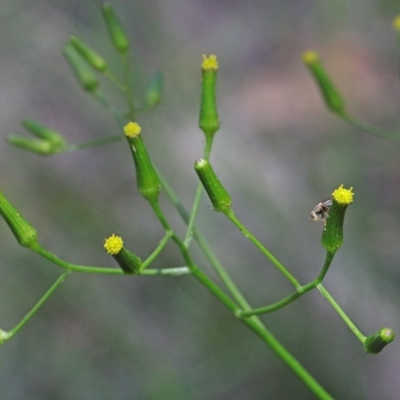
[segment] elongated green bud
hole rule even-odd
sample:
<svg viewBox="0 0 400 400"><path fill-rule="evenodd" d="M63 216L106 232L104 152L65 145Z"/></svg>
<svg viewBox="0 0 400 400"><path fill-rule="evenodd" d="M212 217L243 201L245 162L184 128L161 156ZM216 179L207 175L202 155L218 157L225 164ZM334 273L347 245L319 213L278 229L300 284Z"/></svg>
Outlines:
<svg viewBox="0 0 400 400"><path fill-rule="evenodd" d="M157 202L161 187L159 179L150 159L141 136L141 128L138 123L130 122L124 128L124 132L130 146L136 169L137 179L137 183L139 191L144 198L150 202Z"/></svg>
<svg viewBox="0 0 400 400"><path fill-rule="evenodd" d="M218 62L216 56L214 55L207 56L203 55L203 61L201 70L202 72L201 100L200 105L199 126L206 136L212 139L214 135L219 128L220 127L218 115L216 99L216 83L218 67Z"/></svg>
<svg viewBox="0 0 400 400"><path fill-rule="evenodd" d="M381 352L383 348L394 340L395 336L394 331L390 328L383 328L375 333L367 337L364 342L364 347L366 352L372 354L377 354Z"/></svg>
<svg viewBox="0 0 400 400"><path fill-rule="evenodd" d="M43 140L26 138L16 135L9 135L7 138L7 142L12 145L37 154L44 156L48 156L53 154L58 151L54 151L52 143L46 140Z"/></svg>
<svg viewBox="0 0 400 400"><path fill-rule="evenodd" d="M352 188L348 189L344 189L342 185L332 193L332 205L329 211L329 214L322 235L322 246L329 252L334 253L343 243L343 227L345 212L349 204L352 204L354 193L352 192Z"/></svg>
<svg viewBox="0 0 400 400"><path fill-rule="evenodd" d="M29 119L24 119L21 123L23 127L37 137L46 141L50 142L53 146L53 150L58 150L64 146L65 142L64 137L59 133L33 120Z"/></svg>
<svg viewBox="0 0 400 400"><path fill-rule="evenodd" d="M129 42L123 27L112 6L108 3L104 3L102 7L103 16L107 27L110 38L114 47L118 52L122 53L126 53L129 48Z"/></svg>
<svg viewBox="0 0 400 400"><path fill-rule="evenodd" d="M161 72L156 72L151 78L146 91L145 96L145 101L147 106L152 107L153 107L160 103L162 95L163 77Z"/></svg>
<svg viewBox="0 0 400 400"><path fill-rule="evenodd" d="M114 234L105 240L104 247L107 253L113 256L126 275L140 274L142 267L142 262L140 258L123 247L123 242L122 238L117 236Z"/></svg>
<svg viewBox="0 0 400 400"><path fill-rule="evenodd" d="M196 161L194 168L200 179L213 205L215 211L226 213L230 210L232 205L232 201L230 196L217 177L211 165L207 160L201 158Z"/></svg>
<svg viewBox="0 0 400 400"><path fill-rule="evenodd" d="M70 36L69 41L75 49L86 62L94 69L100 72L104 72L107 68L106 60L93 49L83 42L82 40L75 36Z"/></svg>
<svg viewBox="0 0 400 400"><path fill-rule="evenodd" d="M8 201L0 191L0 214L4 219L13 233L17 240L20 245L24 247L30 248L36 243L37 233L36 229L30 225L12 205Z"/></svg>
<svg viewBox="0 0 400 400"><path fill-rule="evenodd" d="M94 92L98 88L99 82L96 76L91 69L88 64L84 61L80 55L76 50L72 44L68 43L63 47L63 53L68 63L78 82L82 89L88 92Z"/></svg>
<svg viewBox="0 0 400 400"><path fill-rule="evenodd" d="M303 61L309 69L315 80L324 98L326 104L329 109L334 113L343 114L345 106L344 101L342 97L330 78L324 67L321 62L317 53L313 51L307 51L303 53Z"/></svg>

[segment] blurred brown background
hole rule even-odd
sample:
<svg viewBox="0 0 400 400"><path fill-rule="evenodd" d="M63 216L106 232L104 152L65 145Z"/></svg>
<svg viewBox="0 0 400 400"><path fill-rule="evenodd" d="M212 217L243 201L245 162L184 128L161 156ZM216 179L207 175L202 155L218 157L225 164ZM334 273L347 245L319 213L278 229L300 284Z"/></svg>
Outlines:
<svg viewBox="0 0 400 400"><path fill-rule="evenodd" d="M311 209L341 184L354 187L355 201L347 213L344 244L327 275L325 285L366 336L386 325L400 332L400 212L400 142L384 140L346 126L327 111L300 57L307 48L317 50L353 113L379 126L394 129L400 126L399 111L398 47L390 22L400 11L400 1L389 0L308 1L304 0L271 1L151 0L147 1L117 1L113 3L131 38L136 92L139 98L151 73L161 68L165 79L165 98L159 109L139 116L150 154L190 209L197 183L192 164L202 153L203 136L197 127L201 54L217 53L220 63L218 93L221 128L216 137L212 160L217 173L233 197L235 213L303 284L315 278L325 256L319 240L323 226L308 219ZM309 399L313 396L265 345L233 317L192 277L116 277L73 274L31 321L15 338L1 347L0 384L2 399L219 399ZM138 196L130 154L124 142L44 159L9 146L2 140L0 146L0 189L39 231L41 244L64 259L79 264L109 266L115 265L102 249L103 239L114 232L123 236L128 247L146 259L164 234L146 202ZM0 11L0 110L2 139L11 133L22 133L21 118L33 118L63 133L70 142L81 142L119 133L109 115L87 95L81 92L59 50L72 32L102 52L116 73L121 73L119 61L108 40L98 1L56 0L50 1L2 0ZM318 292L312 292L286 308L263 318L267 326L336 399L399 399L400 348L397 340L377 356L367 355L357 339ZM202 199L198 223L213 244L215 250L253 306L267 305L293 292L291 286L224 217L212 211L207 198ZM26 250L19 248L4 222L0 222L0 328L11 329L57 278L62 270ZM171 243L155 263L158 268L182 265L182 258ZM161 200L174 227L183 235L185 228L163 195ZM107 82L102 91L120 107L122 103ZM194 245L194 255L210 276L215 276Z"/></svg>

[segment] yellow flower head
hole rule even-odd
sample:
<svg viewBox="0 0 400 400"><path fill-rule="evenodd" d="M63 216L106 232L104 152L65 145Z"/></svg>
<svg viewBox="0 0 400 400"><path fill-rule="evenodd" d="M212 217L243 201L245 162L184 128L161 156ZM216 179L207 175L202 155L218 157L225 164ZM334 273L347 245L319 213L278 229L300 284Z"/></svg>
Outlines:
<svg viewBox="0 0 400 400"><path fill-rule="evenodd" d="M123 242L122 238L113 234L113 235L106 239L104 244L104 248L105 248L107 253L111 255L114 255L119 253L123 247Z"/></svg>
<svg viewBox="0 0 400 400"><path fill-rule="evenodd" d="M394 30L398 31L399 33L400 31L400 15L399 15L395 17L392 24Z"/></svg>
<svg viewBox="0 0 400 400"><path fill-rule="evenodd" d="M354 194L352 191L353 188L348 189L344 189L343 184L332 193L333 198L337 201L337 203L344 205L348 205L352 203Z"/></svg>
<svg viewBox="0 0 400 400"><path fill-rule="evenodd" d="M212 54L208 57L204 54L203 55L203 60L201 68L204 70L217 70L218 68L218 63L216 55Z"/></svg>
<svg viewBox="0 0 400 400"><path fill-rule="evenodd" d="M139 124L135 122L129 122L124 128L125 137L126 135L128 138L132 138L140 134L141 130L141 128Z"/></svg>
<svg viewBox="0 0 400 400"><path fill-rule="evenodd" d="M306 51L305 51L302 56L303 62L308 65L311 64L312 64L319 60L319 56L317 52L310 50Z"/></svg>

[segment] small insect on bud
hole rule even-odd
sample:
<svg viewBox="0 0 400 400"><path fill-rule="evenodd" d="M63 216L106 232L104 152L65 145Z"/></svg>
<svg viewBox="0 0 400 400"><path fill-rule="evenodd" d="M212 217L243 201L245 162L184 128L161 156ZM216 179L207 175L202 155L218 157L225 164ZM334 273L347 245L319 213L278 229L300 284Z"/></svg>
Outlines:
<svg viewBox="0 0 400 400"><path fill-rule="evenodd" d="M311 212L310 217L315 221L322 221L325 223L328 216L329 211L332 204L332 199L328 199L324 201L317 204Z"/></svg>
<svg viewBox="0 0 400 400"><path fill-rule="evenodd" d="M385 347L394 340L395 336L394 331L390 328L383 328L375 333L367 337L364 342L364 347L366 352L372 354L376 354L380 353L383 349Z"/></svg>
<svg viewBox="0 0 400 400"><path fill-rule="evenodd" d="M104 247L107 253L113 256L125 274L131 275L140 273L142 268L142 262L140 258L123 247L123 242L122 238L114 234L105 240Z"/></svg>
<svg viewBox="0 0 400 400"><path fill-rule="evenodd" d="M322 244L325 249L330 252L336 252L343 242L343 226L345 213L348 205L352 203L354 194L352 191L353 188L348 189L344 189L342 185L332 193L332 202L329 211L329 216L327 217L322 236Z"/></svg>

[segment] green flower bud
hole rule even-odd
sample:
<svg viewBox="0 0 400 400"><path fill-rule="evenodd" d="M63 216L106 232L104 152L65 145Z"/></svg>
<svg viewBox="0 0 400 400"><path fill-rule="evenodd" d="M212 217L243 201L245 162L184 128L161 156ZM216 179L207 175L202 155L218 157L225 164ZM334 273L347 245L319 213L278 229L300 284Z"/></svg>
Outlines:
<svg viewBox="0 0 400 400"><path fill-rule="evenodd" d="M122 238L117 236L114 234L105 240L104 247L108 254L112 255L126 275L138 274L142 271L142 262L140 258L123 247L123 242Z"/></svg>
<svg viewBox="0 0 400 400"><path fill-rule="evenodd" d="M80 39L75 36L70 36L69 41L75 49L86 62L94 69L100 72L104 72L107 68L107 65L105 59L97 53L97 52L87 45Z"/></svg>
<svg viewBox="0 0 400 400"><path fill-rule="evenodd" d="M137 179L137 183L139 191L144 198L150 202L157 202L161 188L161 184L157 174L151 162L140 133L142 128L136 123L130 122L124 128L124 132L130 146L136 169Z"/></svg>
<svg viewBox="0 0 400 400"><path fill-rule="evenodd" d="M58 151L54 151L52 143L46 140L31 139L22 137L17 135L9 135L7 138L8 143L17 147L19 147L34 153L45 156L52 155Z"/></svg>
<svg viewBox="0 0 400 400"><path fill-rule="evenodd" d="M213 205L215 211L226 213L230 210L232 205L232 201L230 196L217 177L211 165L207 160L201 158L196 161L195 166L195 170L199 177Z"/></svg>
<svg viewBox="0 0 400 400"><path fill-rule="evenodd" d="M345 106L344 101L341 96L339 92L331 80L329 76L321 62L317 53L313 51L307 51L303 53L303 61L309 69L313 76L324 98L326 104L329 109L334 113L343 114Z"/></svg>
<svg viewBox="0 0 400 400"><path fill-rule="evenodd" d="M147 106L152 107L153 107L160 103L162 95L163 77L161 72L156 72L151 78L146 91L145 96L145 101Z"/></svg>
<svg viewBox="0 0 400 400"><path fill-rule="evenodd" d="M129 42L125 33L124 29L115 12L111 5L105 2L102 7L103 16L107 26L108 32L114 47L118 52L122 53L126 53L129 48Z"/></svg>
<svg viewBox="0 0 400 400"><path fill-rule="evenodd" d="M13 233L17 240L20 245L24 247L31 248L36 243L37 233L36 229L30 225L12 205L8 201L0 191L0 214L4 219Z"/></svg>
<svg viewBox="0 0 400 400"><path fill-rule="evenodd" d="M364 342L364 347L366 352L372 354L377 354L381 352L385 346L392 342L395 338L395 334L393 330L389 328L383 328L375 333L367 337Z"/></svg>
<svg viewBox="0 0 400 400"><path fill-rule="evenodd" d="M49 142L53 145L54 150L58 150L65 146L65 142L64 137L59 133L33 120L29 119L24 119L21 123L23 127L34 135L41 139L45 140Z"/></svg>
<svg viewBox="0 0 400 400"><path fill-rule="evenodd" d="M354 194L351 189L344 189L342 185L332 193L332 205L329 211L329 214L322 235L322 245L327 251L332 253L336 252L343 242L343 225L345 213L348 205L352 203Z"/></svg>
<svg viewBox="0 0 400 400"><path fill-rule="evenodd" d="M202 73L201 100L200 105L199 126L206 136L212 139L214 135L220 126L219 121L216 100L216 82L218 66L216 55L211 55L207 57L203 54Z"/></svg>
<svg viewBox="0 0 400 400"><path fill-rule="evenodd" d="M91 93L95 92L98 87L99 83L98 79L89 66L82 58L75 48L71 43L67 43L63 48L63 53L81 88L86 91Z"/></svg>

